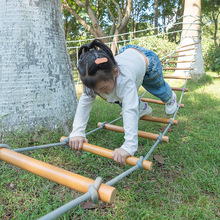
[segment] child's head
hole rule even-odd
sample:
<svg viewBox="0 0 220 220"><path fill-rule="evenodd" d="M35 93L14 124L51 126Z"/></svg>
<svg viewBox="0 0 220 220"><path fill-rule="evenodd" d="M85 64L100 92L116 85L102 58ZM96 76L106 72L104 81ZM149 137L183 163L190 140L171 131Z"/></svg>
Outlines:
<svg viewBox="0 0 220 220"><path fill-rule="evenodd" d="M115 81L115 77L117 73L117 64L111 51L109 47L100 41L96 39L97 40L94 40L90 43L82 46L79 50L79 55L78 70L80 74L80 77L84 85L91 90L93 94L95 92L98 93L105 93L105 91L110 92L111 88L110 88ZM107 88L108 85L110 81L111 86Z"/></svg>

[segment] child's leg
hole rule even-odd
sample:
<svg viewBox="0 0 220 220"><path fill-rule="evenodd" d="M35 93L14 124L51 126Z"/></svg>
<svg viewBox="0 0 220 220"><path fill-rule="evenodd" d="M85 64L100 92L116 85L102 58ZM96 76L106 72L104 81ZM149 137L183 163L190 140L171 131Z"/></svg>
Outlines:
<svg viewBox="0 0 220 220"><path fill-rule="evenodd" d="M146 70L145 76L143 80L142 86L149 92L160 99L165 103L169 101L172 97L172 91L170 87L165 81L163 78L162 67L161 63L157 54L152 51L136 45L127 45L123 47L122 47L119 52L120 53L124 52L126 49L131 48L136 48L147 56L149 62L147 72Z"/></svg>
<svg viewBox="0 0 220 220"><path fill-rule="evenodd" d="M158 56L154 52L150 51L144 54L147 56L149 62L147 71L146 72L143 81L142 86L149 92L160 99L165 103L169 101L171 99L172 95L172 90L171 88L165 80L163 79L162 66Z"/></svg>

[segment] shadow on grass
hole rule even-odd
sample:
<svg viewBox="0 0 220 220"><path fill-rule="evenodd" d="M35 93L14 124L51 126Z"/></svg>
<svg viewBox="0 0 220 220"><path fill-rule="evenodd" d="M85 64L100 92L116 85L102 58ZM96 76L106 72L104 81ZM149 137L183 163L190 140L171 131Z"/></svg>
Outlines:
<svg viewBox="0 0 220 220"><path fill-rule="evenodd" d="M193 91L201 87L206 85L213 84L213 77L209 75L205 75L200 78L198 79L193 79L188 81L187 83L187 87L190 87L190 91Z"/></svg>

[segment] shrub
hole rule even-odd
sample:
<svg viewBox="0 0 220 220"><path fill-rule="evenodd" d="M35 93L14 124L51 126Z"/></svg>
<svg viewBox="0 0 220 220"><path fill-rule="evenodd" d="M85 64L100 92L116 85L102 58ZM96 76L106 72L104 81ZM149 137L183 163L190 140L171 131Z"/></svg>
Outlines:
<svg viewBox="0 0 220 220"><path fill-rule="evenodd" d="M173 52L177 47L177 45L176 44L169 41L168 39L156 36L150 36L146 37L141 37L143 38L133 40L132 43L133 44L144 47L144 48L149 49L155 52L160 58L160 59L169 54Z"/></svg>
<svg viewBox="0 0 220 220"><path fill-rule="evenodd" d="M217 72L220 76L220 49L219 47L215 47L215 45L214 44L210 44L208 48L204 53L204 65L207 71L208 70L214 71Z"/></svg>

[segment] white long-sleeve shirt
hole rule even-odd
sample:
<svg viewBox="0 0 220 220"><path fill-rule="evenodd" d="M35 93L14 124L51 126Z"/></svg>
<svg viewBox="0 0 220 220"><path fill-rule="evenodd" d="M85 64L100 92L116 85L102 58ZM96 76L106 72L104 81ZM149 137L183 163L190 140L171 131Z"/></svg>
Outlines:
<svg viewBox="0 0 220 220"><path fill-rule="evenodd" d="M119 101L122 105L123 125L125 133L124 137L125 141L121 147L123 149L127 151L130 155L134 155L138 147L138 128L139 108L138 90L142 83L146 70L146 65L144 57L140 52L134 49L127 49L122 53L114 57L119 67L119 73L116 80L116 84L112 92L108 94L101 94L99 95L109 102L114 102ZM80 136L85 137L85 131L89 116L91 110L95 99L95 97L89 97L83 92L80 98L74 120L73 125L73 129L69 137Z"/></svg>

